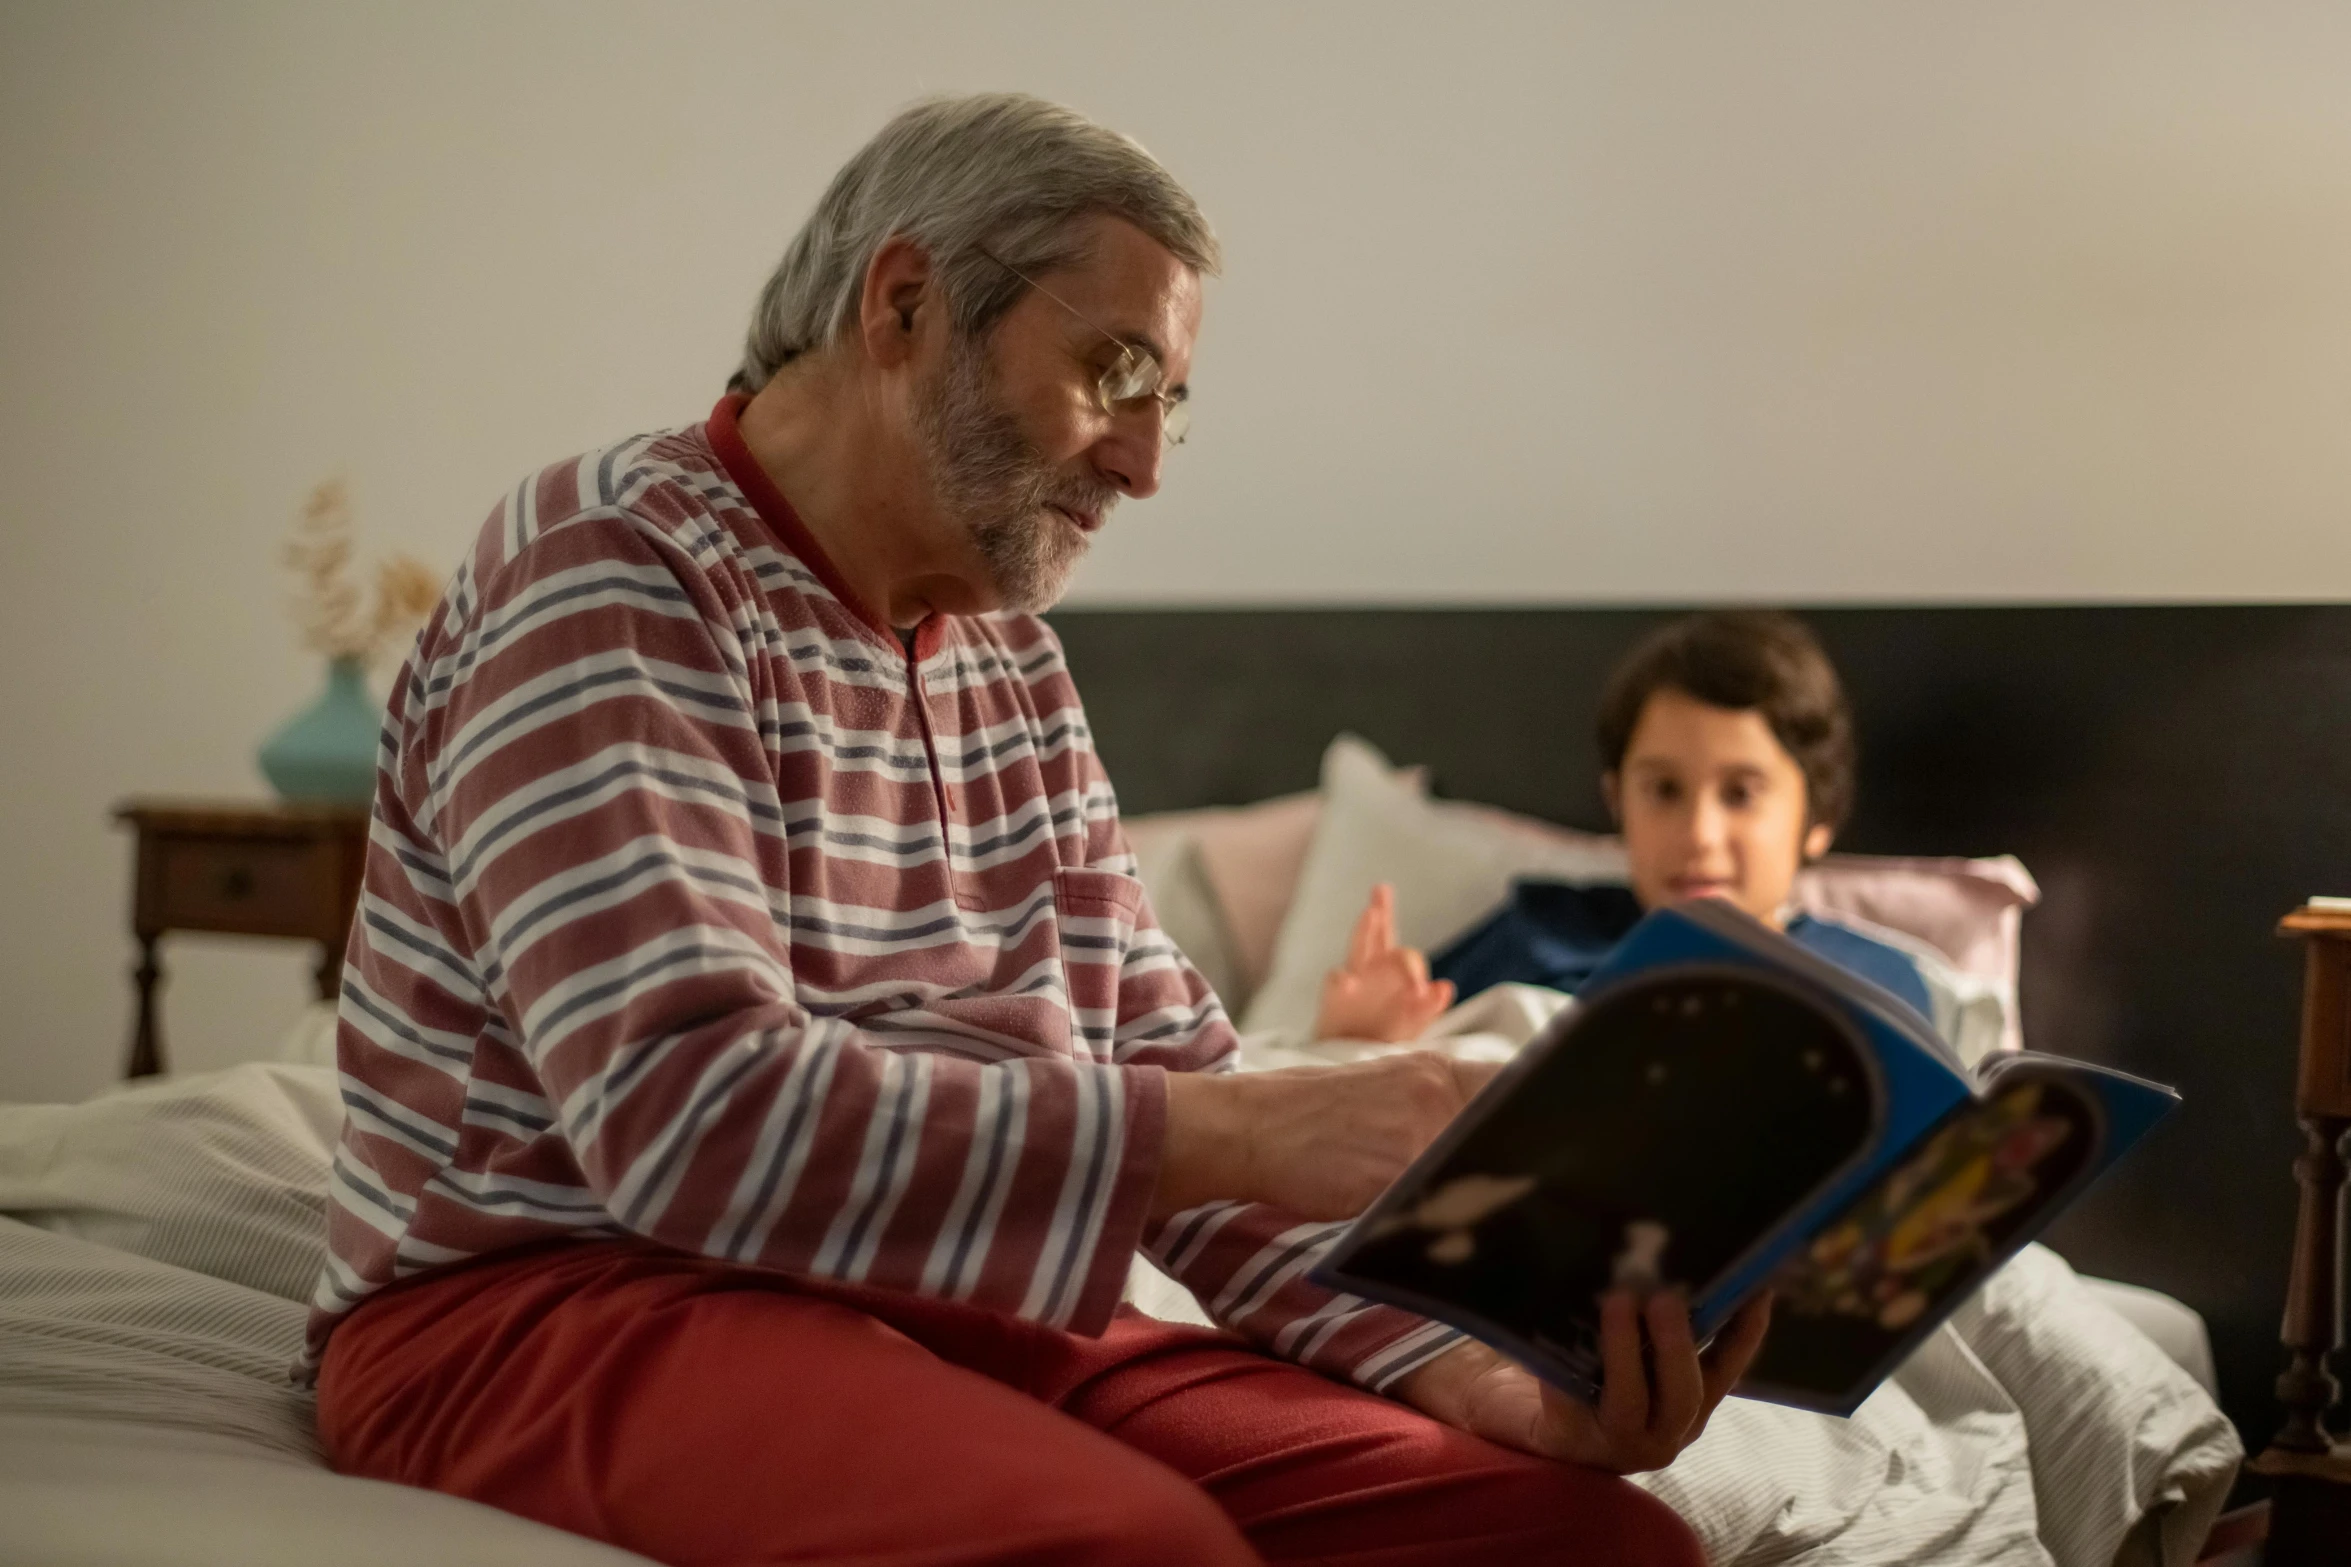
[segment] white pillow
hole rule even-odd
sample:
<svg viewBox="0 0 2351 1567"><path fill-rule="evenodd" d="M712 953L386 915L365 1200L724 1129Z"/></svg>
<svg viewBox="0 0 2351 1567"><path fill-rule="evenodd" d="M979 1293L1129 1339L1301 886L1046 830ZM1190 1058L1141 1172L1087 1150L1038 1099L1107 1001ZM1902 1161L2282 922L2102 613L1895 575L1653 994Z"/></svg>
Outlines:
<svg viewBox="0 0 2351 1567"><path fill-rule="evenodd" d="M25 1223L208 1275L295 1302L307 1302L323 1262L327 1176L342 1111L332 1068L251 1063L223 1070L144 1083L72 1105L0 1105L0 1212Z"/></svg>
<svg viewBox="0 0 2351 1567"><path fill-rule="evenodd" d="M1502 903L1515 877L1536 876L1570 882L1623 882L1626 873L1621 847L1598 840L1582 843L1555 829L1539 830L1492 808L1431 800L1414 773L1398 771L1368 742L1343 733L1325 751L1322 766L1323 811L1274 951L1272 968L1245 1012L1244 1029L1311 1031L1325 973L1343 959L1352 929L1374 886L1384 881L1395 887L1398 940L1426 952L1444 946Z"/></svg>

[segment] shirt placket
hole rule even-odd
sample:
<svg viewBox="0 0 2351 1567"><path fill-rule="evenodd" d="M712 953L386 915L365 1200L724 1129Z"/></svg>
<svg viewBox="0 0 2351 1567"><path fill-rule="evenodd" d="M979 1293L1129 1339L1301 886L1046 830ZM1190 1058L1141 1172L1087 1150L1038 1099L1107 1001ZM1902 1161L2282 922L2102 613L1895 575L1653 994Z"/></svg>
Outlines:
<svg viewBox="0 0 2351 1567"><path fill-rule="evenodd" d="M905 655L909 695L915 709L938 814L942 861L951 896L960 907L966 905L966 879L959 871L953 838L960 791L945 780L932 711L929 681L913 649L909 648Z"/></svg>

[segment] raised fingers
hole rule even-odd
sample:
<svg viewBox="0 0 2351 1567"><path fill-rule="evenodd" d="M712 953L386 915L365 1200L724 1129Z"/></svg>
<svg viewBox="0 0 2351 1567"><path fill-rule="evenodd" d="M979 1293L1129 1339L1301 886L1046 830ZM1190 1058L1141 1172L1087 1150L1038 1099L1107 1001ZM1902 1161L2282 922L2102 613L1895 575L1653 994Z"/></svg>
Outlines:
<svg viewBox="0 0 2351 1567"><path fill-rule="evenodd" d="M1348 967L1361 969L1368 966L1392 944L1392 890L1384 883L1375 886L1351 933L1347 962Z"/></svg>
<svg viewBox="0 0 2351 1567"><path fill-rule="evenodd" d="M1367 912L1372 916L1375 941L1375 952L1384 953L1396 947L1394 890L1392 884L1380 883L1374 887Z"/></svg>

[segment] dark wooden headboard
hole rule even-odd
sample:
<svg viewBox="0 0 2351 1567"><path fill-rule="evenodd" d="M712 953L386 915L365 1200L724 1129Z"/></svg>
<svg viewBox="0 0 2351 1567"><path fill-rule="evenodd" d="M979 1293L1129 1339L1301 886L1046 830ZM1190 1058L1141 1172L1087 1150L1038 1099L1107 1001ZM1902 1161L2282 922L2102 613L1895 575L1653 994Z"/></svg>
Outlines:
<svg viewBox="0 0 2351 1567"><path fill-rule="evenodd" d="M2279 918L2311 893L2351 893L2351 606L1834 608L1805 612L1846 674L1863 742L1859 803L1841 848L1900 854L2018 854L2041 882L2044 902L2026 918L2021 986L2027 1043L2112 1064L2180 1087L2183 1111L2059 1226L2050 1241L2083 1269L2164 1289L2202 1312L2214 1338L2224 1403L2256 1451L2277 1426L2278 1328L2294 1218L2292 1097L2301 955L2273 934ZM1060 611L1054 617L1127 812L1245 801L1314 785L1319 751L1337 729L1357 730L1398 760L1428 764L1438 790L1589 828L1604 827L1591 727L1598 686L1619 652L1672 610L1575 609Z"/></svg>

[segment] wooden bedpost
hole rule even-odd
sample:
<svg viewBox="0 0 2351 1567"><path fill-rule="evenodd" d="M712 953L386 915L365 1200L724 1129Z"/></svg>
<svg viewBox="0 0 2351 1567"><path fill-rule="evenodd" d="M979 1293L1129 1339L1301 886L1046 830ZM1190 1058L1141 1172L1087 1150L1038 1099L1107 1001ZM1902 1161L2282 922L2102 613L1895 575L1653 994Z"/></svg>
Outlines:
<svg viewBox="0 0 2351 1567"><path fill-rule="evenodd" d="M2284 918L2279 934L2303 937L2306 947L2305 987L2295 1108L2307 1143L2294 1166L2300 1189L2299 1215L2281 1340L2290 1353L2276 1390L2288 1413L2285 1423L2251 1468L2276 1480L2266 1561L2269 1567L2314 1567L2351 1560L2351 1443L2334 1438L2326 1422L2340 1388L2327 1363L2340 1344L2343 1317L2341 1237L2346 1169L2341 1144L2351 1124L2351 899L2316 899Z"/></svg>

